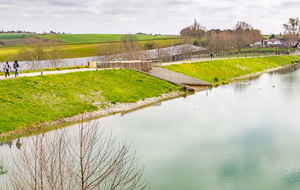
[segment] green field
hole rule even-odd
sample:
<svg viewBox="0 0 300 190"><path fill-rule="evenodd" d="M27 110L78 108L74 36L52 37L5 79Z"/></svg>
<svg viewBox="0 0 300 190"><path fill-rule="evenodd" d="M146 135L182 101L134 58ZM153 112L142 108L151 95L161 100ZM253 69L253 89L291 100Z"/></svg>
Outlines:
<svg viewBox="0 0 300 190"><path fill-rule="evenodd" d="M55 35L63 42L69 44L76 44L80 43L83 44L83 43L87 44L94 43L113 42L120 42L123 35L125 34L66 34L62 35ZM143 35L135 35L140 41L151 40L158 40L173 39L177 39L180 37L176 36L163 36ZM52 35L40 35L40 37L48 39L50 39L54 36Z"/></svg>
<svg viewBox="0 0 300 190"><path fill-rule="evenodd" d="M198 62L190 64L177 64L166 66L164 68L180 73L202 80L209 82L215 85L220 85L220 84L229 82L230 79L233 78L264 70L266 69L275 68L279 66L291 64L291 63L296 61L300 61L300 56L294 56L288 55L286 56L282 56L264 57L258 58L236 59L218 60L212 61Z"/></svg>
<svg viewBox="0 0 300 190"><path fill-rule="evenodd" d="M3 39L19 39L32 36L34 34L30 34L14 33L0 33L0 40Z"/></svg>
<svg viewBox="0 0 300 190"><path fill-rule="evenodd" d="M104 45L108 43L99 43L101 44L96 43L93 43L89 44L69 44L65 46L64 52L65 52L67 56L66 58L87 57L93 56L97 56L97 48L102 47L100 46ZM0 62L3 61L14 61L13 55L15 55L25 46L0 46ZM180 42L180 40L179 39L175 39L169 40L157 39L159 40L140 41L141 49L145 48L144 44L150 42L154 43L158 47L166 47ZM119 42L115 42L116 45Z"/></svg>
<svg viewBox="0 0 300 190"><path fill-rule="evenodd" d="M119 102L135 102L141 99L158 96L163 93L174 91L181 88L167 82L150 77L141 73L125 69L117 70L112 68L112 70L80 72L66 74L16 78L0 81L0 133L14 130L27 128L42 123L49 122L81 113L85 104L85 111L93 111L99 109L92 103L99 102L104 108L108 102L114 103Z"/></svg>

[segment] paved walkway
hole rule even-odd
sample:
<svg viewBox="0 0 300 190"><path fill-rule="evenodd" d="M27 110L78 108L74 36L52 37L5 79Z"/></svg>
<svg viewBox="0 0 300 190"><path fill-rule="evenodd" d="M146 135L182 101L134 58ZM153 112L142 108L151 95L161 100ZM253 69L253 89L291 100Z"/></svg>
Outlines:
<svg viewBox="0 0 300 190"><path fill-rule="evenodd" d="M190 77L179 73L168 70L163 68L157 67L152 67L154 68L146 73L148 73L154 76L161 78L165 80L170 81L177 83L190 86L212 86L212 84L207 82Z"/></svg>
<svg viewBox="0 0 300 190"><path fill-rule="evenodd" d="M190 77L174 72L161 68L157 67L153 67L152 71L149 71L148 74L159 77L165 80L167 80L186 85L197 86L208 86L212 84ZM80 69L61 70L51 71L43 71L42 73L43 75L58 74L64 74L73 72L88 71L93 71L97 69L93 68L82 68ZM177 64L190 63L208 61L219 60L223 60L230 59L228 58L217 58L211 59L207 58L205 59L198 59L185 61L175 62L170 62L162 63L162 66L174 64ZM41 75L41 72L29 73L22 73L22 70L20 75L19 73L19 77L25 77L36 76ZM14 76L14 72L10 72L10 77L5 77L5 75L0 75L0 80L7 79L15 78ZM295 52L292 54L300 54L300 48L297 48ZM238 58L229 58L231 59L237 59L246 58L244 57L240 57ZM263 57L265 56L260 56Z"/></svg>
<svg viewBox="0 0 300 190"><path fill-rule="evenodd" d="M191 63L200 62L209 61L220 60L237 59L253 58L250 56L247 57L235 57L227 58L229 57L225 58L216 58L210 59L212 58L206 58L190 60L185 61L171 62L166 62L161 64L161 66L163 66L175 64ZM297 48L293 54L292 52L292 55L295 54L297 55L300 54L300 48ZM261 57L266 57L275 56L277 55L266 55L262 56L258 56ZM279 55L277 56L282 56L283 55ZM257 57L256 55L255 57Z"/></svg>
<svg viewBox="0 0 300 190"><path fill-rule="evenodd" d="M82 69L77 69L63 70L47 71L42 71L42 73L41 72L27 73L23 73L19 74L19 77L25 77L38 76L42 74L45 75L58 74L63 74L75 72L88 71L93 71L97 69L94 68L80 68ZM5 75L0 75L0 80L15 78L14 72L10 72L10 77L5 77Z"/></svg>

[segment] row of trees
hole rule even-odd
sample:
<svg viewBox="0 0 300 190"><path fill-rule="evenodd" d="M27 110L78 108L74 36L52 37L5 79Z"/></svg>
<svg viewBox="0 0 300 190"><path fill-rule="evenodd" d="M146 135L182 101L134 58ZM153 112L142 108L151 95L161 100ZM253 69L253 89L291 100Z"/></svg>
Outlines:
<svg viewBox="0 0 300 190"><path fill-rule="evenodd" d="M48 40L33 36L34 37L27 38L29 46L24 47L15 55L9 55L9 59L14 60L18 60L27 61L27 62L30 67L29 69L37 69L41 68L42 64L47 64L48 67L52 67L53 68L63 64L63 58L67 58L68 54L65 50L65 46L62 42L61 44L59 39L57 36L53 36Z"/></svg>
<svg viewBox="0 0 300 190"><path fill-rule="evenodd" d="M298 17L296 18L289 18L288 22L283 24L283 27L285 31L284 38L285 41L288 46L290 47L296 44L294 43L299 40L300 26L300 21Z"/></svg>
<svg viewBox="0 0 300 190"><path fill-rule="evenodd" d="M239 53L242 48L258 41L262 41L264 39L259 30L254 28L249 24L243 21L238 21L235 26L231 29L221 31L220 29L206 31L206 28L203 26L195 19L193 24L184 28L180 31L181 38L175 42L173 41L163 45L163 47L184 44L191 44L204 47L209 51L215 51L225 53L233 49L237 49ZM98 60L102 61L125 60L143 60L148 59L147 52L143 50L156 49L158 57L166 58L170 57L170 52L165 52L169 50L162 49L160 44L153 42L149 42L142 44L135 35L129 35L131 34L122 36L122 37L120 42L109 42L102 44L96 49L96 53L98 56ZM27 61L32 69L38 69L44 61L41 60L47 60L48 67L56 67L63 64L63 59L69 56L65 50L65 45L59 42L58 37L54 35L50 40L46 41L43 39L36 37L29 38L29 46L23 48L17 55L9 59L22 60ZM282 24L285 30L284 41L289 46L293 46L298 39L300 28L300 23L299 18L290 18L286 24ZM166 59L166 61L171 61L171 59Z"/></svg>
<svg viewBox="0 0 300 190"><path fill-rule="evenodd" d="M223 31L219 30L215 30L205 31L205 27L201 26L195 19L193 24L186 28L182 29L180 33L182 38L190 38L194 45L200 45L205 47L211 51L223 51L225 52L231 49L237 49L240 53L240 49L250 44L263 39L263 38L259 30L255 29L249 24L243 21L238 21L233 30L225 30Z"/></svg>
<svg viewBox="0 0 300 190"><path fill-rule="evenodd" d="M235 26L231 29L224 30L222 31L218 29L206 31L205 27L200 25L195 19L193 24L187 27L183 28L180 32L182 38L188 39L195 45L202 46L206 48L210 51L226 52L232 49L236 49L240 52L242 48L259 41L262 41L264 38L261 33L259 29L254 29L250 24L243 21L238 21ZM294 46L299 39L300 29L300 21L298 17L296 18L289 18L288 22L282 25L285 31L283 38L285 45L289 47Z"/></svg>

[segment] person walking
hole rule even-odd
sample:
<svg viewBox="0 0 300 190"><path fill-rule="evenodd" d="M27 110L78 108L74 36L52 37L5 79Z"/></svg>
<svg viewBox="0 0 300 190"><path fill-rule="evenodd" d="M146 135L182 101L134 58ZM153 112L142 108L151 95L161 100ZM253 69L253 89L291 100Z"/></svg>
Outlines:
<svg viewBox="0 0 300 190"><path fill-rule="evenodd" d="M13 65L13 66L15 70L15 77L18 76L18 71L19 65L17 61L15 61Z"/></svg>
<svg viewBox="0 0 300 190"><path fill-rule="evenodd" d="M10 76L9 71L10 67L7 61L5 65L4 64L5 77Z"/></svg>
<svg viewBox="0 0 300 190"><path fill-rule="evenodd" d="M212 60L213 57L213 53L211 51L210 56Z"/></svg>

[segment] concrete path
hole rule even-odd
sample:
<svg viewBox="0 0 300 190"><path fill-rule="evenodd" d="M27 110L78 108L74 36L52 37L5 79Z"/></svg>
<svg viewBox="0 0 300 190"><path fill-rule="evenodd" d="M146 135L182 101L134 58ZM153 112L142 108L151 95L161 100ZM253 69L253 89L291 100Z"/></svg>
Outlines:
<svg viewBox="0 0 300 190"><path fill-rule="evenodd" d="M148 73L153 76L157 78L161 78L167 81L170 81L174 83L177 83L190 86L212 86L212 84L207 82L190 77L185 75L168 70L163 68L157 67L152 67L154 68L146 73Z"/></svg>
<svg viewBox="0 0 300 190"><path fill-rule="evenodd" d="M297 48L294 53L295 54L300 54L300 48Z"/></svg>
<svg viewBox="0 0 300 190"><path fill-rule="evenodd" d="M42 74L45 75L58 74L63 74L75 72L90 71L94 71L97 69L93 68L82 68L80 69L76 69L64 70L48 71L42 71L42 73L41 72L27 73L23 73L19 74L18 78L19 77L25 77L38 76ZM10 72L10 77L5 77L5 75L0 75L0 80L15 78L15 76L14 72Z"/></svg>

